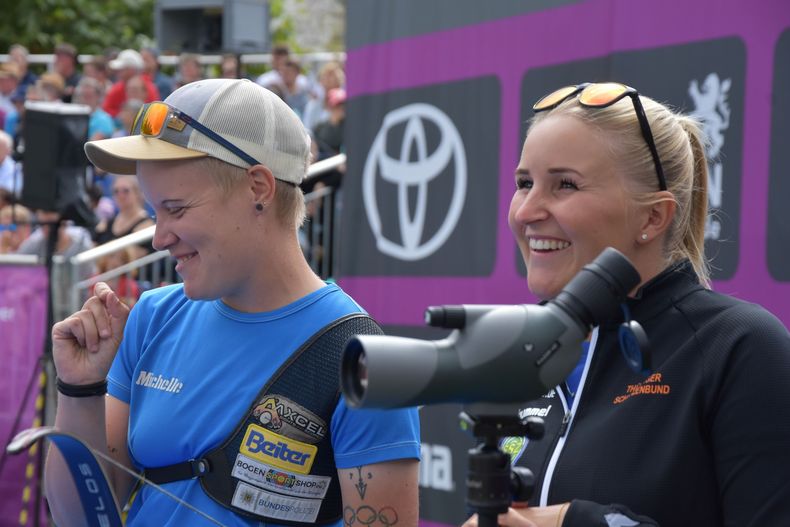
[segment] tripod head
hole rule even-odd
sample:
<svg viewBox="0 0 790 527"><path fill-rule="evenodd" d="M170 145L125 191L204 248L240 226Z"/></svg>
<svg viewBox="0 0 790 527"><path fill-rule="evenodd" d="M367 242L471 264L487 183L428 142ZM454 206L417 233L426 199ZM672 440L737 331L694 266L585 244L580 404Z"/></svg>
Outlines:
<svg viewBox="0 0 790 527"><path fill-rule="evenodd" d="M526 437L531 440L542 439L544 432L543 420L536 417L519 418L516 407L512 405L485 405L477 404L469 407L459 415L462 428L470 433L481 442L468 452L468 467L466 483L467 493L466 504L478 514L478 526L483 527L497 527L497 514L506 512L513 501L524 502L529 500L534 488L534 476L530 470L522 467L511 468L511 457L499 448L500 439L510 436Z"/></svg>

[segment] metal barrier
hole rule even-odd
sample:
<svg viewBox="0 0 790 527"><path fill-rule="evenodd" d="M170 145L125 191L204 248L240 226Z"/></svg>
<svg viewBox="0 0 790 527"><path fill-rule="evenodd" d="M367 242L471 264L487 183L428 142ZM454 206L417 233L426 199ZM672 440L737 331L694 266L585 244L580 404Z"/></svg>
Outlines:
<svg viewBox="0 0 790 527"><path fill-rule="evenodd" d="M80 270L87 266L96 265L101 259L127 248L150 242L154 237L155 226L151 226L76 255L68 259L57 255L53 257L52 276L53 314L56 321L61 320L80 309L96 282L121 279L138 284L141 291L181 281L174 271L175 261L166 250L155 252L86 279L81 279ZM335 277L337 261L337 236L339 199L337 190L332 187L323 186L305 195L308 217L299 234L305 256L314 271L324 279ZM340 169L346 162L346 154L342 154L314 163L309 167L305 182L318 181L322 175L332 170ZM25 262L30 263L30 258L25 258Z"/></svg>

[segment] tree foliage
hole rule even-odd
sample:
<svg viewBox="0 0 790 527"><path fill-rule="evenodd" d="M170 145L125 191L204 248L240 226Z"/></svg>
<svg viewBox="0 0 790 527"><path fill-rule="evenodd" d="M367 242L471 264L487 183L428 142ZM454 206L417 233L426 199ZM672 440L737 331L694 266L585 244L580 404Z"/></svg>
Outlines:
<svg viewBox="0 0 790 527"><path fill-rule="evenodd" d="M153 21L155 0L3 0L3 15L0 19L0 53L5 53L13 43L23 44L33 53L51 53L55 45L61 42L68 42L77 47L79 54L101 54L108 48L137 48L153 41Z"/></svg>
<svg viewBox="0 0 790 527"><path fill-rule="evenodd" d="M284 0L270 0L269 4L271 20L270 28L271 34L271 42L277 44L287 44L292 51L297 53L303 51L298 44L294 36L294 20L286 14Z"/></svg>

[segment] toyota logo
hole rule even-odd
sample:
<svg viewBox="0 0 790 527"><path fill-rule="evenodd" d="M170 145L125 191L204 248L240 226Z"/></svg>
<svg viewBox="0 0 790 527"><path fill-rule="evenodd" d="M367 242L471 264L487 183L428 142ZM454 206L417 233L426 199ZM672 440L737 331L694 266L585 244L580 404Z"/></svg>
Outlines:
<svg viewBox="0 0 790 527"><path fill-rule="evenodd" d="M376 239L377 247L384 254L406 261L414 261L426 258L438 250L447 240L457 225L464 204L467 181L467 166L465 152L460 135L450 118L435 106L422 103L415 103L393 110L386 115L370 149L363 172L363 201L370 226ZM428 203L428 184L445 170L453 162L454 183L453 193L448 210L440 227L429 239L423 241L426 214ZM401 236L400 243L384 237L382 230L382 224L376 194L377 176L396 186L396 194L391 197L397 200L398 224ZM388 135L392 129L404 122L405 126L398 158L391 157L386 150ZM440 135L439 143L433 152L428 152L424 122L429 120L438 128ZM416 203L410 208L409 191L416 188ZM409 160L412 152L416 153L416 160Z"/></svg>

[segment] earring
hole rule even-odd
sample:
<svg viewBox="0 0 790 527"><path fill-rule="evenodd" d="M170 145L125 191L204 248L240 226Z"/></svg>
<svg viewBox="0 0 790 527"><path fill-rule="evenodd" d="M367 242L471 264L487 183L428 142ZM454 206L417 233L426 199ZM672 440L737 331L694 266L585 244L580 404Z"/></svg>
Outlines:
<svg viewBox="0 0 790 527"><path fill-rule="evenodd" d="M264 205L260 203L256 203L255 208L259 212L264 210Z"/></svg>
<svg viewBox="0 0 790 527"><path fill-rule="evenodd" d="M643 240L647 240L648 238L648 234L646 233L642 233L641 235L641 239Z"/></svg>

